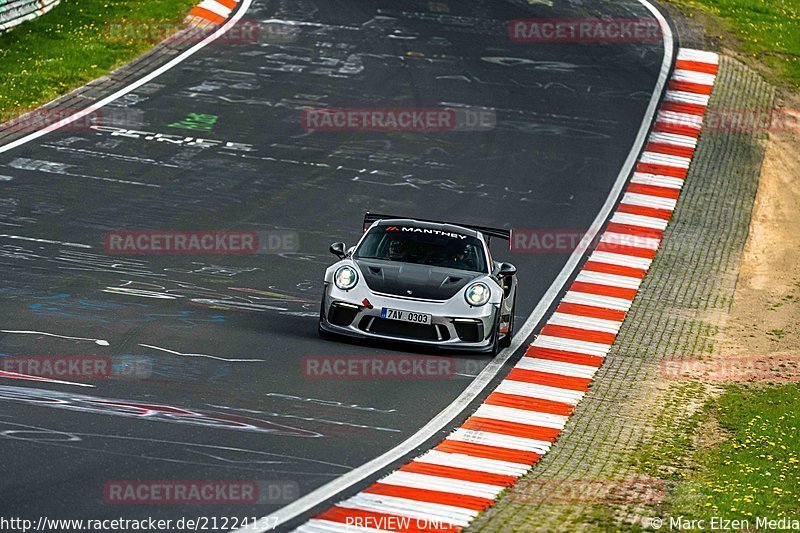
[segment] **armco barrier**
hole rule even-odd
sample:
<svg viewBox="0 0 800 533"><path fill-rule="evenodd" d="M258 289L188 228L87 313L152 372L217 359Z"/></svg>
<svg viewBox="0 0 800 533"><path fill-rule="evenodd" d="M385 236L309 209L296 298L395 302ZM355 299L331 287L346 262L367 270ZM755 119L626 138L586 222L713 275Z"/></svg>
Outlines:
<svg viewBox="0 0 800 533"><path fill-rule="evenodd" d="M59 4L60 0L0 0L0 34L5 32L24 22L35 18L49 11L54 7Z"/></svg>

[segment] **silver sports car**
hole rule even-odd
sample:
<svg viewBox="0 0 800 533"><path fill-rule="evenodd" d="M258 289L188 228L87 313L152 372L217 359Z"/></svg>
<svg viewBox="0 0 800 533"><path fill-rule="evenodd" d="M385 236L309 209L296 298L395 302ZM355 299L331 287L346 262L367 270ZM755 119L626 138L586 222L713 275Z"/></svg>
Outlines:
<svg viewBox="0 0 800 533"><path fill-rule="evenodd" d="M343 335L415 343L472 352L496 354L500 347L509 345L513 335L517 283L516 269L512 264L493 261L488 241L492 237L510 240L511 230L441 222L367 213L364 219L364 232L357 245L347 249L343 242L331 244L330 251L340 259L326 270L319 322L320 336Z"/></svg>

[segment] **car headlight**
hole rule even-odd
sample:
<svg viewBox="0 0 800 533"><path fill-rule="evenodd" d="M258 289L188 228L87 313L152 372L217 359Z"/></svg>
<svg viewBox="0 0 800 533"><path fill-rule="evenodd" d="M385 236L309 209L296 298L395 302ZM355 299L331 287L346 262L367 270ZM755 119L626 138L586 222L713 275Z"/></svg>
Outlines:
<svg viewBox="0 0 800 533"><path fill-rule="evenodd" d="M353 288L356 284L358 280L358 276L356 270L350 266L345 265L337 269L334 275L334 280L335 284L339 289L347 291Z"/></svg>
<svg viewBox="0 0 800 533"><path fill-rule="evenodd" d="M465 298L468 304L475 306L480 306L486 304L491 296L491 292L488 286L482 282L478 282L469 286L465 292Z"/></svg>

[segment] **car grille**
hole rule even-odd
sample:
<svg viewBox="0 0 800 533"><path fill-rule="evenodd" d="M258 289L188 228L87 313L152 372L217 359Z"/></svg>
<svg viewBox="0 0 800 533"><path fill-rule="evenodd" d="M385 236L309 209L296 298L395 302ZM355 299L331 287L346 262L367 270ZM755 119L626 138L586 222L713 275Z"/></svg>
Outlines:
<svg viewBox="0 0 800 533"><path fill-rule="evenodd" d="M358 312L358 308L341 306L334 303L329 310L328 317L328 321L332 324L339 326L349 326L355 318Z"/></svg>
<svg viewBox="0 0 800 533"><path fill-rule="evenodd" d="M481 322L467 322L455 321L454 325L459 339L465 342L477 342L483 339L483 327Z"/></svg>
<svg viewBox="0 0 800 533"><path fill-rule="evenodd" d="M442 341L449 340L450 335L446 327L439 325L426 325L387 319L376 317L364 317L359 324L359 329L370 333L421 340Z"/></svg>

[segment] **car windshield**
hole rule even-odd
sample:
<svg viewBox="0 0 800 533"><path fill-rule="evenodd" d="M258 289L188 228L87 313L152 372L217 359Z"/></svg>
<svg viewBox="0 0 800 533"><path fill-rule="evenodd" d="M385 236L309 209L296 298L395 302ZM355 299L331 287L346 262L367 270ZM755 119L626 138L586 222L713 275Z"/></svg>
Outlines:
<svg viewBox="0 0 800 533"><path fill-rule="evenodd" d="M374 259L428 265L439 267L479 272L487 272L483 243L476 237L443 230L405 226L384 225L372 228L354 254L355 259Z"/></svg>

